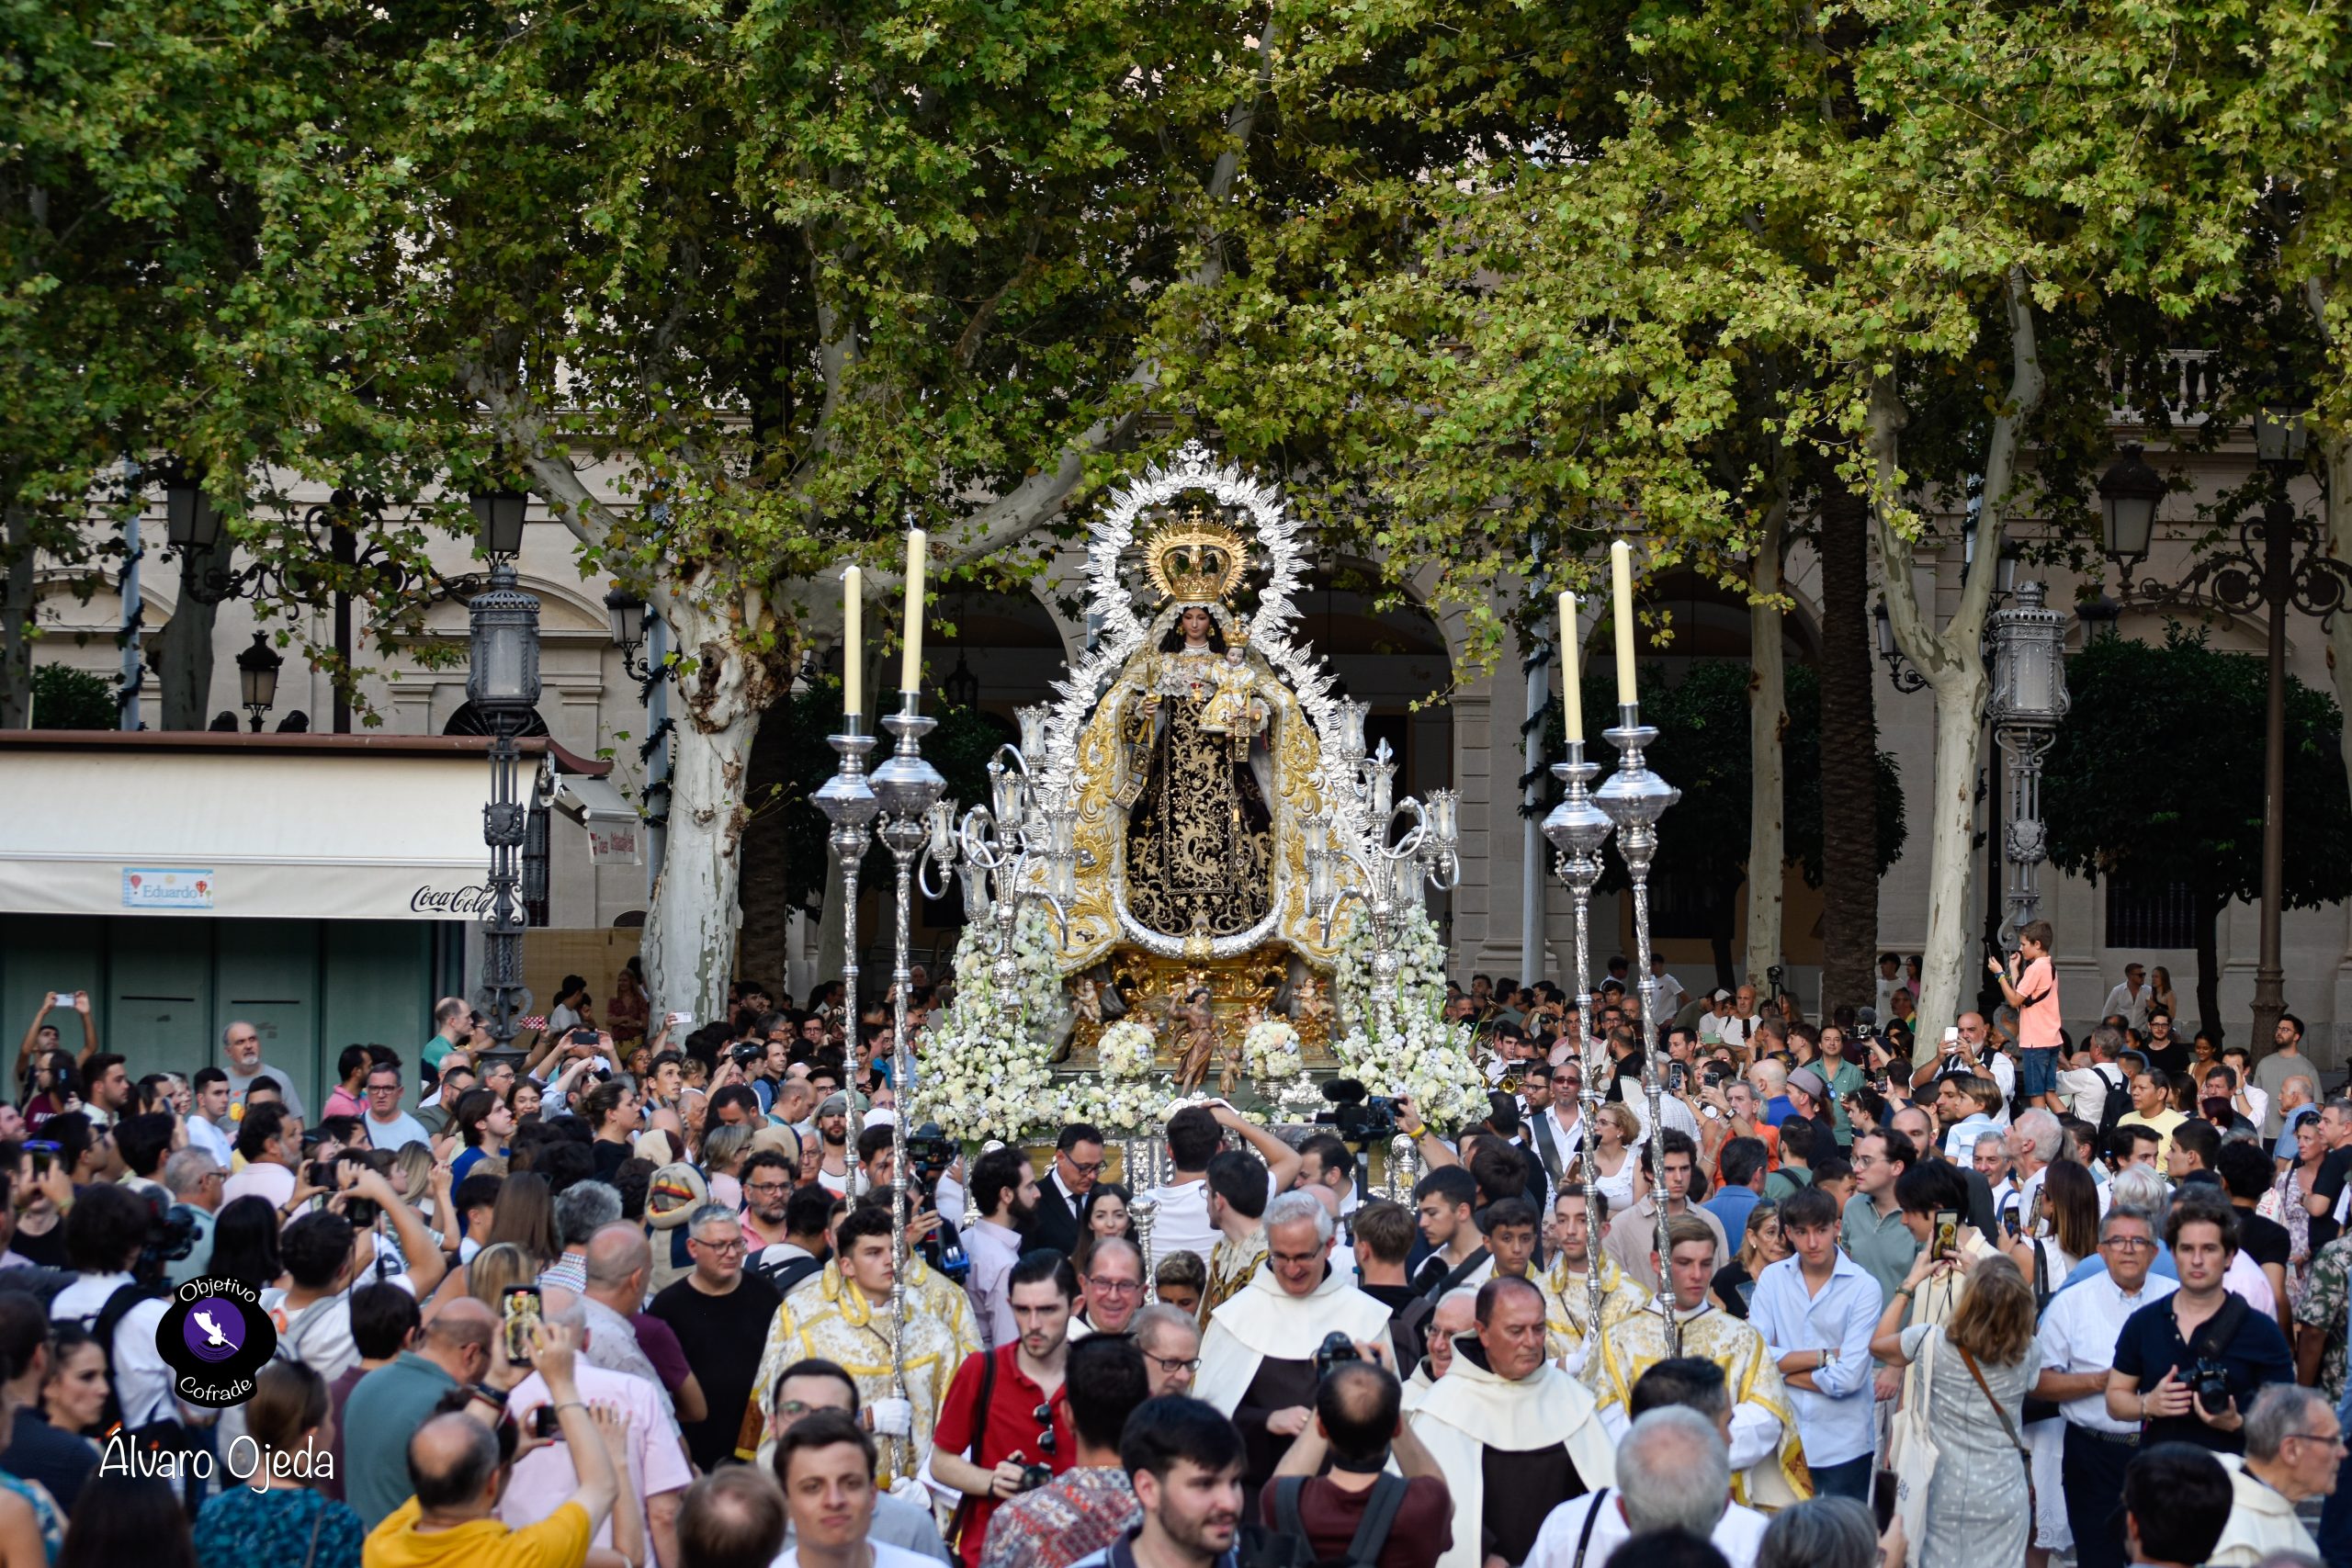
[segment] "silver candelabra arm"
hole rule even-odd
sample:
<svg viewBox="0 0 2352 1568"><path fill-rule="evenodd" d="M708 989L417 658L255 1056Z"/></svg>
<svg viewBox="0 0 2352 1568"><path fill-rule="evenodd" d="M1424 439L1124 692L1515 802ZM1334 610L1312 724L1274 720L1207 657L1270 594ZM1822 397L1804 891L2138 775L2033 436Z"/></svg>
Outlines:
<svg viewBox="0 0 2352 1568"><path fill-rule="evenodd" d="M1634 963L1641 996L1643 1089L1648 1113L1650 1172L1654 1190L1663 1193L1663 1097L1656 1014L1656 983L1652 972L1647 882L1657 845L1657 820L1680 795L1647 766L1644 752L1659 733L1640 722L1638 704L1621 704L1620 723L1604 736L1620 752L1619 766L1595 795L1595 803L1614 823L1619 850L1626 863L1634 902ZM1661 1201L1656 1209L1660 1303L1667 1319L1672 1354L1680 1354L1680 1330L1674 1310L1666 1205Z"/></svg>
<svg viewBox="0 0 2352 1568"><path fill-rule="evenodd" d="M901 691L901 709L883 721L897 739L893 753L873 775L872 787L881 813L881 837L896 865L893 992L893 1115L891 1349L895 1397L907 1398L904 1325L905 1278L909 1265L906 1198L909 1171L907 1143L910 1132L913 1066L910 1036L910 917L917 859L929 848L933 832L933 808L945 791L944 778L921 755L920 741L937 723L920 712L920 692ZM906 1444L907 1474L912 1472L912 1444Z"/></svg>
<svg viewBox="0 0 2352 1568"><path fill-rule="evenodd" d="M844 1004L848 1018L844 1032L845 1050L854 1056L859 1048L860 971L857 916L861 866L872 840L872 828L880 808L866 775L866 760L877 742L866 730L864 714L844 714L842 732L828 739L841 759L839 769L811 797L831 824L827 840L842 873L844 893L843 946L842 962ZM856 1074L851 1073L844 1087L852 1125L862 1125L864 1109ZM861 1195L866 1183L864 1169L853 1163L849 1175L852 1198Z"/></svg>
<svg viewBox="0 0 2352 1568"><path fill-rule="evenodd" d="M1583 1066L1579 1097L1580 1176L1585 1190L1588 1233L1588 1287L1592 1325L1600 1323L1603 1296L1601 1272L1594 1260L1603 1227L1596 1156L1595 1121L1603 1100L1600 1078L1606 1066L1607 1050L1593 1040L1589 980L1590 896L1603 871L1602 852L1612 828L1610 817L1593 803L1589 785L1600 771L1598 764L1586 761L1582 740L1570 740L1566 760L1552 769L1564 784L1564 798L1546 818L1542 829L1558 852L1557 872L1571 892L1574 914L1577 1043L1575 1051Z"/></svg>

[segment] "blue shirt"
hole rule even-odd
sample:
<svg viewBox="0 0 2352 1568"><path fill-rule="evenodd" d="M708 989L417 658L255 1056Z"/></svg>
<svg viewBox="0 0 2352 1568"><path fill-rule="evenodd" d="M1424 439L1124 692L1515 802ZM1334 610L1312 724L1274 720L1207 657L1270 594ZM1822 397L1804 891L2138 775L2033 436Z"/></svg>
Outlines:
<svg viewBox="0 0 2352 1568"><path fill-rule="evenodd" d="M1702 1205L1721 1222L1725 1235L1736 1248L1744 1234L1747 1222L1752 1210L1762 1201L1759 1193L1746 1186L1726 1185Z"/></svg>
<svg viewBox="0 0 2352 1568"><path fill-rule="evenodd" d="M1837 1349L1838 1358L1808 1374L1818 1392L1792 1386L1786 1391L1796 1416L1798 1433L1808 1465L1824 1468L1871 1454L1874 1445L1871 1337L1883 1308L1877 1280L1840 1250L1836 1253L1831 1277L1816 1293L1809 1293L1799 1258L1792 1256L1767 1267L1758 1279L1747 1316L1774 1360L1792 1351Z"/></svg>
<svg viewBox="0 0 2352 1568"><path fill-rule="evenodd" d="M2285 1337L2275 1320L2249 1308L2230 1340L2215 1348L2210 1359L2222 1369L2235 1406L2242 1414L2250 1407L2258 1390L2270 1383L2295 1382L2296 1371ZM2181 1337L2175 1314L2178 1292L2133 1312L2119 1334L2112 1364L2114 1371L2131 1377L2143 1393L2154 1388L2170 1370L2189 1368L2197 1359ZM2150 1419L2143 1424L2143 1444L2180 1440L2217 1452L2244 1453L2244 1430L2223 1432L2208 1425L2192 1412L2185 1416Z"/></svg>
<svg viewBox="0 0 2352 1568"><path fill-rule="evenodd" d="M1785 1096L1776 1096L1767 1101L1764 1110L1764 1117L1768 1124L1776 1128L1788 1117L1795 1113L1792 1102Z"/></svg>
<svg viewBox="0 0 2352 1568"><path fill-rule="evenodd" d="M2273 1147L2274 1157L2291 1160L2299 1157L2296 1131L2303 1120L2317 1113L2317 1106L2308 1104L2298 1107L2288 1114L2282 1124L2282 1132Z"/></svg>

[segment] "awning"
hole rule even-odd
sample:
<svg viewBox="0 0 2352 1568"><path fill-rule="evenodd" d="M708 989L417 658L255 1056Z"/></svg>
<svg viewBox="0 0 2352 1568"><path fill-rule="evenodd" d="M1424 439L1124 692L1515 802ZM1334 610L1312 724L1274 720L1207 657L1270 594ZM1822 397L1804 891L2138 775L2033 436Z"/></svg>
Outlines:
<svg viewBox="0 0 2352 1568"><path fill-rule="evenodd" d="M1 737L0 910L20 913L377 919L482 919L488 905L482 815L492 784L484 740L473 738L14 731ZM522 741L524 790L551 749L543 738Z"/></svg>
<svg viewBox="0 0 2352 1568"><path fill-rule="evenodd" d="M641 864L639 833L643 817L605 778L558 773L555 778L554 808L581 825L588 835L592 864Z"/></svg>

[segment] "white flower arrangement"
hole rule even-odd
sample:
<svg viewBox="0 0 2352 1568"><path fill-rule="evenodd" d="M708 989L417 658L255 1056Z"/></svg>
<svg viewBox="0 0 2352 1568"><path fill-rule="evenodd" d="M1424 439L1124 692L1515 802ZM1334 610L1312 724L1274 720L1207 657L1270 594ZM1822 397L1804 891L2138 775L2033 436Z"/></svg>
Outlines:
<svg viewBox="0 0 2352 1568"><path fill-rule="evenodd" d="M1488 1109L1468 1031L1443 1019L1447 980L1444 947L1425 909L1415 904L1401 911L1393 950L1398 965L1389 1038L1375 1046L1372 1037L1373 924L1367 916L1353 920L1335 962L1333 998L1346 1031L1332 1047L1346 1075L1362 1078L1373 1092L1412 1097L1425 1120L1442 1125L1481 1115Z"/></svg>
<svg viewBox="0 0 2352 1568"><path fill-rule="evenodd" d="M1014 929L1013 950L1018 970L1014 1006L1004 1007L994 979L994 927L977 923L967 928L954 956L956 987L953 1005L933 1021L922 1039L913 1093L915 1119L935 1121L945 1135L970 1144L992 1137L1013 1143L1039 1125L1052 1125L1056 1084L1046 1057L1067 1007L1049 916L1035 907L1024 909Z"/></svg>
<svg viewBox="0 0 2352 1568"><path fill-rule="evenodd" d="M1098 1040L1097 1055L1099 1069L1104 1077L1115 1080L1130 1080L1146 1077L1153 1067L1158 1041L1150 1029L1132 1019L1119 1021L1107 1027Z"/></svg>
<svg viewBox="0 0 2352 1568"><path fill-rule="evenodd" d="M1303 1070L1300 1035L1290 1023L1280 1020L1266 1020L1252 1026L1243 1038L1244 1054L1252 1076L1264 1082L1293 1077Z"/></svg>

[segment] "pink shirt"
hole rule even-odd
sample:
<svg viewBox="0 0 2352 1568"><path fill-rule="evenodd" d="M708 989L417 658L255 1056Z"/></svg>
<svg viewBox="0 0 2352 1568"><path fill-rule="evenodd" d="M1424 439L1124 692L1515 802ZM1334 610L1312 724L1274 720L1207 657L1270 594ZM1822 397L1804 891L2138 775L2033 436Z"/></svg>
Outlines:
<svg viewBox="0 0 2352 1568"><path fill-rule="evenodd" d="M684 1489L694 1479L683 1445L663 1408L660 1388L644 1378L590 1366L583 1359L576 1363L574 1376L582 1402L613 1402L628 1412L628 1482L641 1499ZM499 1506L499 1517L508 1527L516 1529L548 1517L577 1490L578 1481L566 1443L559 1441L531 1452L516 1463ZM527 1427L530 1412L551 1402L544 1380L535 1372L509 1393L507 1415ZM596 1546L611 1546L609 1519L595 1536Z"/></svg>
<svg viewBox="0 0 2352 1568"><path fill-rule="evenodd" d="M2046 954L2027 964L2015 986L2021 997L2041 998L2019 1009L2019 1044L2021 1048L2054 1048L2061 1043L2062 1019L2058 991L2052 963Z"/></svg>

